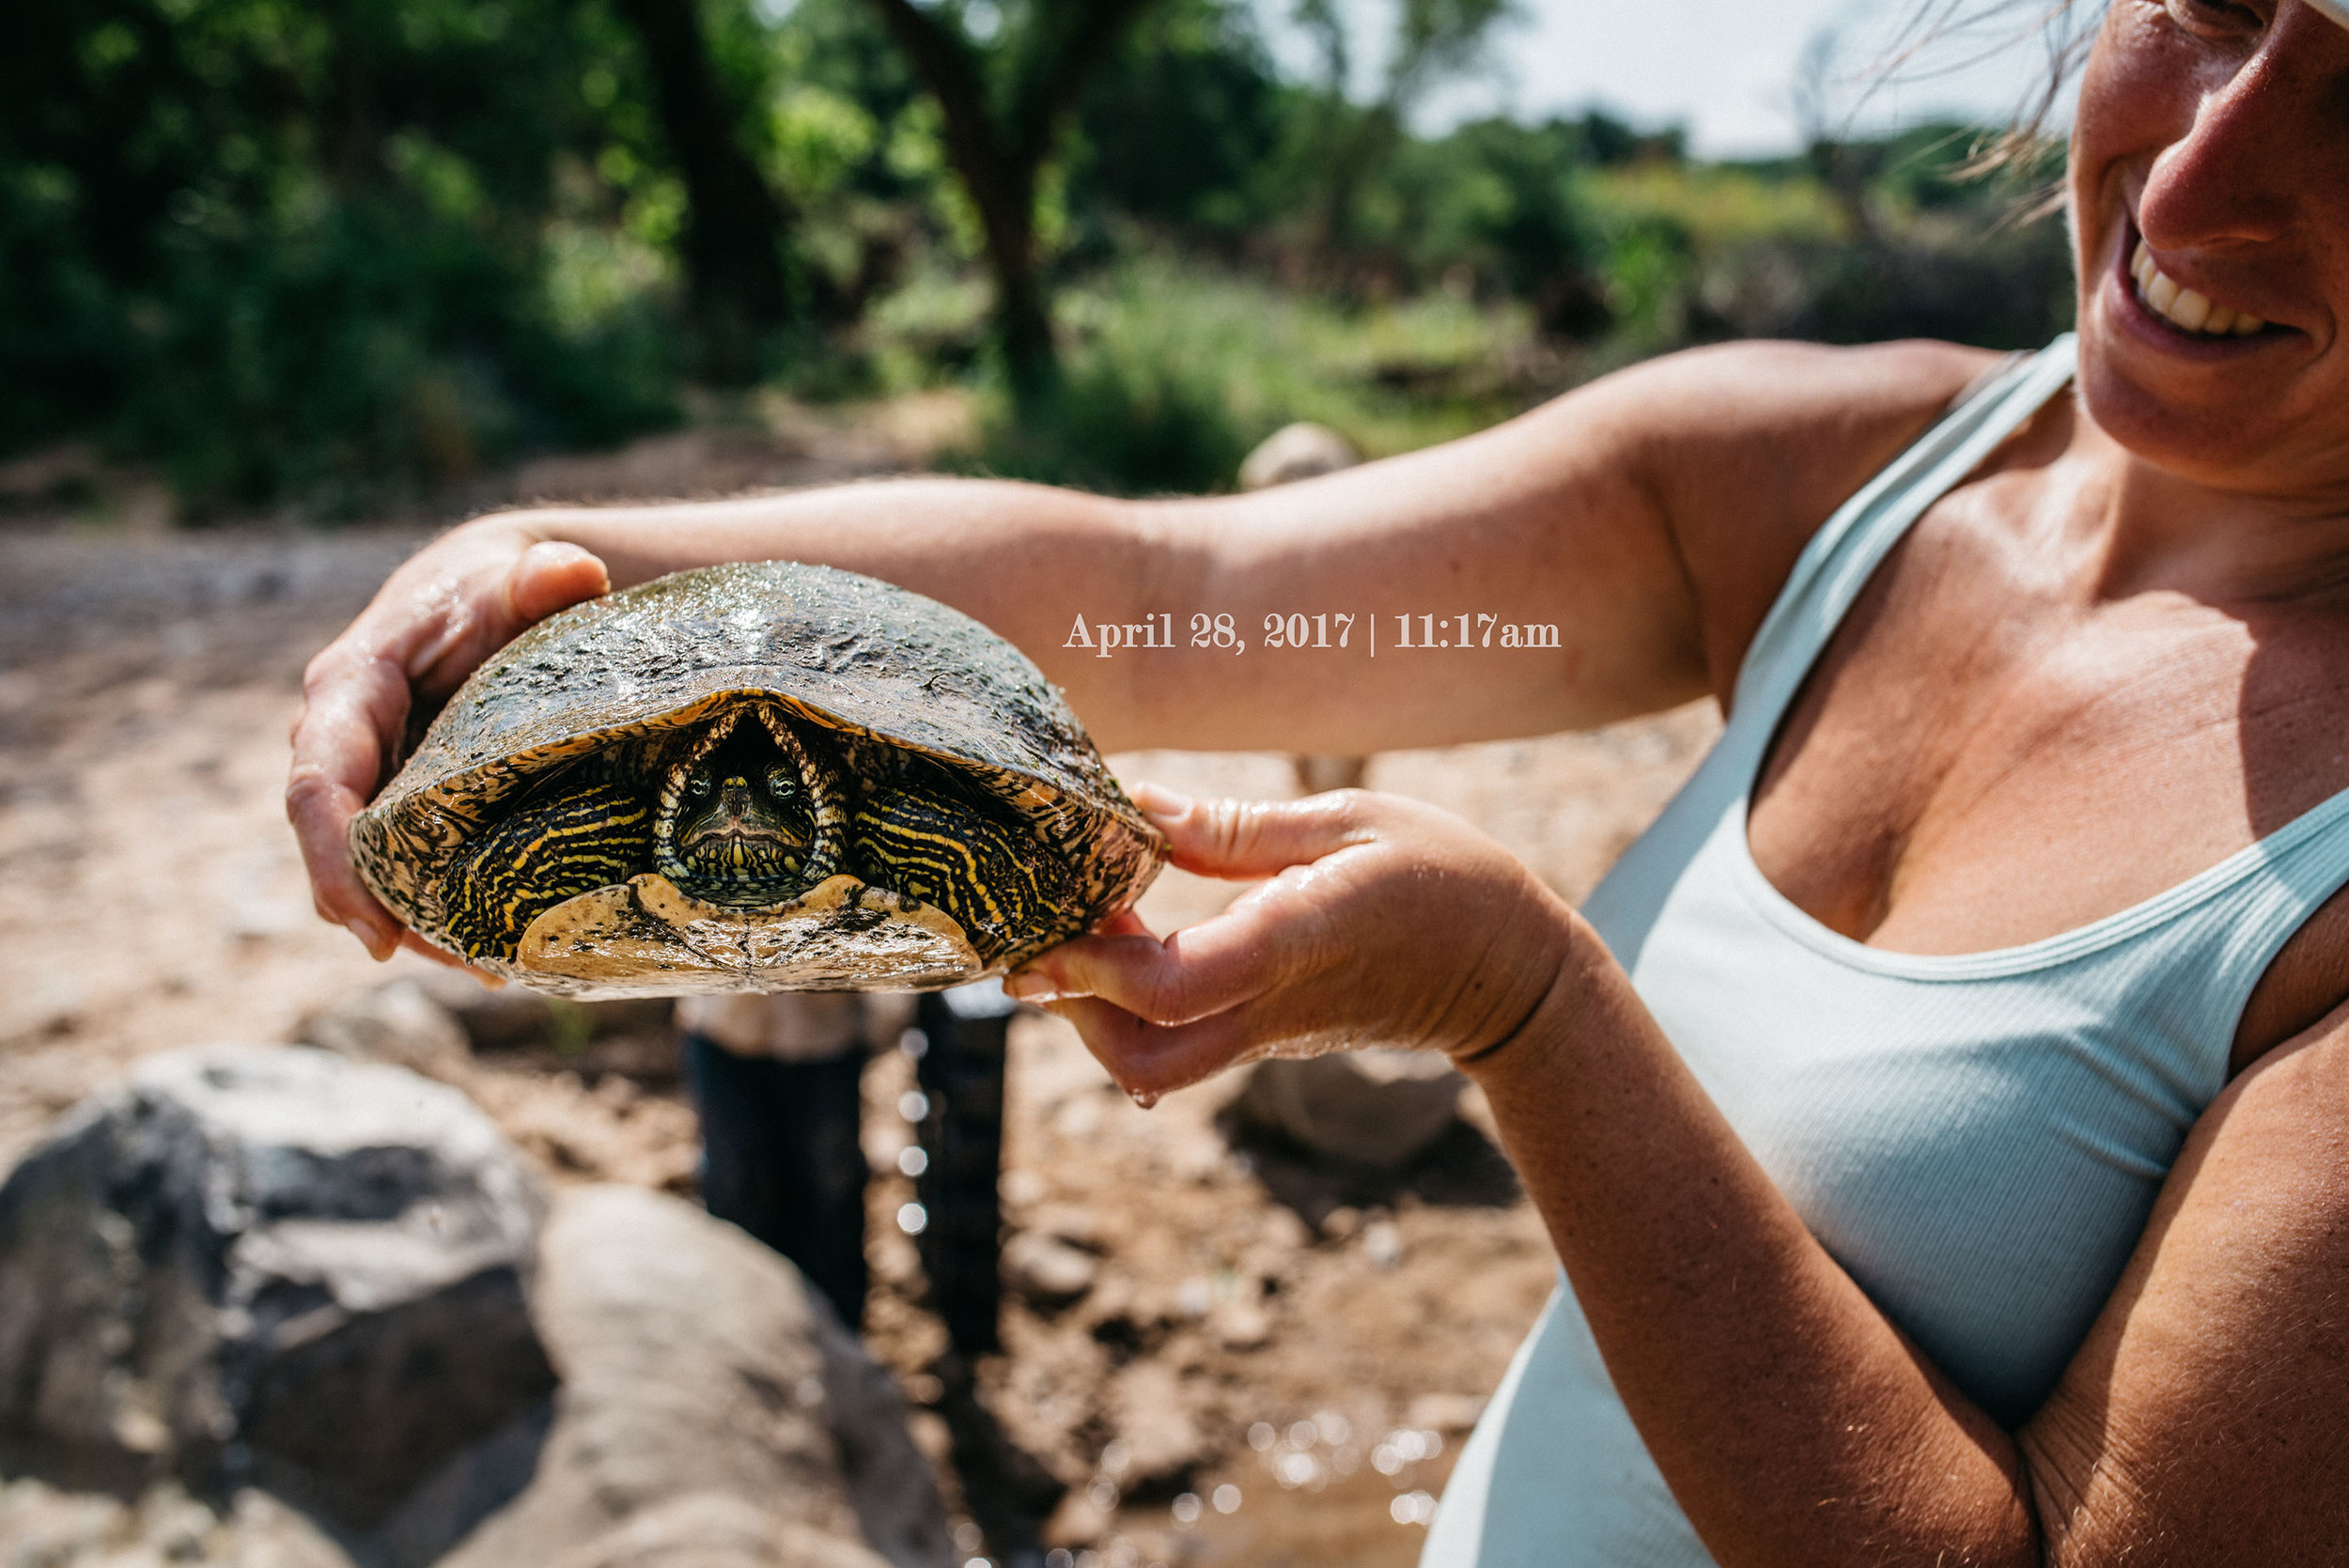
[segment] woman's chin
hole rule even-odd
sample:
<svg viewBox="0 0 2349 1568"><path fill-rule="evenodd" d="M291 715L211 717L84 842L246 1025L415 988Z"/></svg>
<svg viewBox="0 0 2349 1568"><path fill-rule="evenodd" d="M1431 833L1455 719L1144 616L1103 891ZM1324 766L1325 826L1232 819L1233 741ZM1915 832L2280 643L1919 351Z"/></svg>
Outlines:
<svg viewBox="0 0 2349 1568"><path fill-rule="evenodd" d="M2295 410L2305 352L2305 335L2285 330L2246 338L2197 337L2170 325L2122 289L2108 287L2083 305L2080 326L2078 389L2082 405L2098 428L2145 462L2197 482L2267 490L2278 476L2278 456L2300 444L2291 439L2296 425L2309 422L2319 447L2334 445L2326 431L2338 433L2339 415L2312 406Z"/></svg>

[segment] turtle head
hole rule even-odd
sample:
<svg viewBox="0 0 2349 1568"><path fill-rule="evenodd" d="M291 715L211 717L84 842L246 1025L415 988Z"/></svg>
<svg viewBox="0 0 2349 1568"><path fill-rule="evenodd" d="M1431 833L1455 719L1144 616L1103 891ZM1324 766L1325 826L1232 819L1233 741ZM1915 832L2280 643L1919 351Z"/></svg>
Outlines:
<svg viewBox="0 0 2349 1568"><path fill-rule="evenodd" d="M677 848L690 859L712 852L772 860L788 852L803 852L810 835L804 806L806 792L797 768L770 744L739 730L723 747L687 770L677 834Z"/></svg>
<svg viewBox="0 0 2349 1568"><path fill-rule="evenodd" d="M718 716L664 775L655 824L655 865L681 891L703 901L734 908L756 908L782 903L839 868L842 813L838 783L778 710L764 704Z"/></svg>

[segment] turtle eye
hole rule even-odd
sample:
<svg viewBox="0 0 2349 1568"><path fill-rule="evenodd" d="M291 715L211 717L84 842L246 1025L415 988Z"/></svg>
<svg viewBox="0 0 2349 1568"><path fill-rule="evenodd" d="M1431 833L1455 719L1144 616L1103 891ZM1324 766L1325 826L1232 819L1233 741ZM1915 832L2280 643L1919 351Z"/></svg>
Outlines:
<svg viewBox="0 0 2349 1568"><path fill-rule="evenodd" d="M766 788L770 797L779 800L789 800L799 792L799 782L791 770L784 767L778 766L768 769L765 780Z"/></svg>
<svg viewBox="0 0 2349 1568"><path fill-rule="evenodd" d="M710 778L705 773L696 772L690 775L686 784L686 793L692 798L698 800L708 799L712 793L714 786Z"/></svg>

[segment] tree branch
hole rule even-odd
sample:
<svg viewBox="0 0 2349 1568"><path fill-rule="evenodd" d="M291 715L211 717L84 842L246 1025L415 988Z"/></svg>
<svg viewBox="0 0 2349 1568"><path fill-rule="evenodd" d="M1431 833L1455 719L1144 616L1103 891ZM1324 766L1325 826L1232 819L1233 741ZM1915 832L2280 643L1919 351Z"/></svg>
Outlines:
<svg viewBox="0 0 2349 1568"><path fill-rule="evenodd" d="M947 150L986 230L990 253L1010 244L1025 256L1032 225L1032 192L1003 142L990 111L986 85L974 51L961 33L907 0L872 0L882 20L941 109Z"/></svg>
<svg viewBox="0 0 2349 1568"><path fill-rule="evenodd" d="M1050 155L1063 117L1071 108L1088 78L1154 0L1083 0L1067 9L1075 11L1074 25L1062 28L1054 48L1038 47L1027 52L1028 69L1023 71L1008 111L1007 152L1029 167L1040 165Z"/></svg>

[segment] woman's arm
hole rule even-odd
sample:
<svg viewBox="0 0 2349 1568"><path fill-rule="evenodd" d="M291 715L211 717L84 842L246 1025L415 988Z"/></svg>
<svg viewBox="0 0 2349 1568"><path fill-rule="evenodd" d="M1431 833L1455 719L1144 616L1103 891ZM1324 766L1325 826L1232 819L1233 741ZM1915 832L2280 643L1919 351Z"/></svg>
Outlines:
<svg viewBox="0 0 2349 1568"><path fill-rule="evenodd" d="M1672 357L1610 377L1487 432L1430 450L1251 496L1132 504L1027 485L936 479L877 483L714 504L513 512L469 522L418 553L308 669L288 795L319 911L387 955L398 928L358 882L343 843L348 822L385 778L413 702L439 698L531 621L594 594L687 567L746 559L799 559L857 569L944 600L996 629L1039 662L1106 747L1267 748L1347 753L1583 727L1724 690L1753 628L1811 530L1962 387L1983 356L1935 344L1846 350L1749 344ZM1393 617L1407 613L1556 628L1554 647L1403 650ZM1265 648L1265 616L1354 614L1346 651ZM1115 651L1067 645L1076 621L1123 627L1169 614L1176 647ZM1190 645L1190 615L1228 615L1248 651Z"/></svg>
<svg viewBox="0 0 2349 1568"><path fill-rule="evenodd" d="M2349 1530L2349 1007L2239 1078L2194 1129L2125 1277L2046 1406L2012 1435L1958 1393L1817 1243L1698 1085L1594 932L1500 848L1432 807L1357 793L1265 808L1148 800L1190 870L1273 878L1218 918L1159 941L1132 925L1066 945L1014 978L1012 989L1069 1016L1120 1081L1149 1095L1256 1055L1328 1048L1372 1038L1446 1050L1483 1086L1631 1417L1679 1502L1722 1568L1879 1568L1888 1564L2339 1564Z"/></svg>

